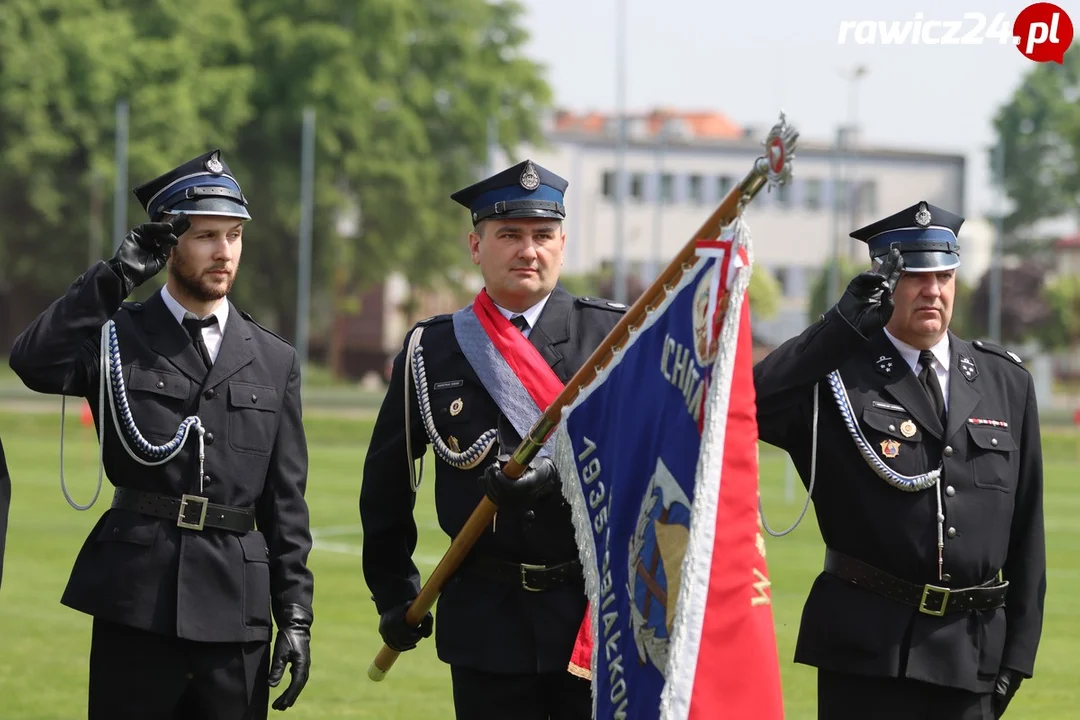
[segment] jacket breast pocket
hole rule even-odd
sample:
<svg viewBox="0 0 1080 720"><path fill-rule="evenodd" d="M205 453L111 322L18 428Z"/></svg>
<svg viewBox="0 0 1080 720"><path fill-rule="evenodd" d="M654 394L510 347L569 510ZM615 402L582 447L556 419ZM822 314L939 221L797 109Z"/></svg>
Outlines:
<svg viewBox="0 0 1080 720"><path fill-rule="evenodd" d="M278 393L274 387L237 382L229 382L229 444L234 450L260 455L269 455L272 450L277 429Z"/></svg>
<svg viewBox="0 0 1080 720"><path fill-rule="evenodd" d="M240 543L243 551L244 563L243 573L244 581L244 622L247 627L269 627L271 623L270 596L270 576L268 550L263 533L252 531L240 537Z"/></svg>
<svg viewBox="0 0 1080 720"><path fill-rule="evenodd" d="M870 428L890 437L906 442L921 442L923 438L923 432L914 422L908 414L874 410L867 408L862 413L863 424ZM870 434L867 434L867 439L871 440Z"/></svg>
<svg viewBox="0 0 1080 720"><path fill-rule="evenodd" d="M1008 429L990 426L980 426L968 424L967 429L970 441L969 448L969 464L972 470L974 484L978 487L1011 493L1015 474L1015 454L1017 446L1013 437Z"/></svg>
<svg viewBox="0 0 1080 720"><path fill-rule="evenodd" d="M433 390L430 394L430 398L433 420L437 428L450 427L459 427L469 422L477 401L473 390L463 387L454 387L445 389Z"/></svg>
<svg viewBox="0 0 1080 720"><path fill-rule="evenodd" d="M155 368L145 368L132 364L125 385L133 421L142 435L156 443L167 442L173 438L185 416L184 411L191 389L191 381L181 374Z"/></svg>

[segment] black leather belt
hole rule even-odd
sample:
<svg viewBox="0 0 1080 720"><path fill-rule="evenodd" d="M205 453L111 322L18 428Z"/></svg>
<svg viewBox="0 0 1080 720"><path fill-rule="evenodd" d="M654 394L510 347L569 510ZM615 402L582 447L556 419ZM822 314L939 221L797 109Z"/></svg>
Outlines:
<svg viewBox="0 0 1080 720"><path fill-rule="evenodd" d="M1004 606L1009 583L992 581L980 586L956 589L928 584L920 585L902 580L842 553L827 548L824 569L829 573L862 587L916 608L922 613L935 616L941 616L947 613L974 610L989 610Z"/></svg>
<svg viewBox="0 0 1080 720"><path fill-rule="evenodd" d="M543 591L582 580L582 566L578 559L553 565L543 565L516 563L483 556L470 557L461 568L470 573L508 584L518 584L526 590L534 592Z"/></svg>
<svg viewBox="0 0 1080 720"><path fill-rule="evenodd" d="M178 527L200 531L206 528L215 528L241 533L249 532L255 528L255 514L253 508L237 508L211 503L204 497L186 494L179 498L154 494L127 488L115 488L112 507L137 512L142 514L169 520L175 520Z"/></svg>

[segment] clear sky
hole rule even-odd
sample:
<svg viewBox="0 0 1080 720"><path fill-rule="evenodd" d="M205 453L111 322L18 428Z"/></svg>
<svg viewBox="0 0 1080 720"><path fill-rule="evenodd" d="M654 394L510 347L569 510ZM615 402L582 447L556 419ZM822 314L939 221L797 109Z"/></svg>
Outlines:
<svg viewBox="0 0 1080 720"><path fill-rule="evenodd" d="M985 38L981 44L856 44L852 35L844 45L837 42L842 21L896 21L935 20L960 22L958 37L973 30L977 19L965 13L982 13L988 28L1002 12L1009 30L1026 2L956 0L868 2L829 0L808 3L732 0L521 0L528 9L529 53L545 65L559 105L569 109L613 111L616 107L616 3L626 3L626 104L631 112L666 106L680 109L721 111L743 125L772 126L782 108L804 137L829 142L838 124L848 122L850 84L844 75L857 65L865 65L868 71L855 88L855 115L865 144L966 153L968 160L967 217L975 217L992 209L997 193L990 187L986 149L994 142L991 121L1035 64L1011 45ZM1080 0L1058 1L1080 33Z"/></svg>

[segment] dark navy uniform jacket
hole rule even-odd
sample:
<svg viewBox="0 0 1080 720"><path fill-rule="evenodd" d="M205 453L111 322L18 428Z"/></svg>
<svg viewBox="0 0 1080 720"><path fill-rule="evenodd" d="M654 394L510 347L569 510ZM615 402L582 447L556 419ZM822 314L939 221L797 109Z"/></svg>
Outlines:
<svg viewBox="0 0 1080 720"><path fill-rule="evenodd" d="M927 393L882 330L866 340L833 310L819 322L773 351L754 368L760 438L787 451L806 485L810 475L814 383L838 367L858 422L867 440L888 466L905 476L924 473L944 464L941 480L945 530L943 580L938 580L937 500L935 488L910 493L893 487L877 476L857 449L826 383L820 383L817 469L812 501L825 545L909 582L963 588L993 581L1000 571L1009 585L1005 608L933 616L825 573L817 576L805 605L794 660L839 672L896 677L904 664L908 678L979 692L989 692L1002 666L1031 677L1041 633L1046 582L1042 463L1038 412L1032 378L1015 357L990 343L966 342L950 333L949 401L946 427L935 417ZM916 432L909 437L901 428L906 420L914 423Z"/></svg>
<svg viewBox="0 0 1080 720"><path fill-rule="evenodd" d="M61 602L104 620L189 640L231 642L270 640L272 607L294 603L312 609L313 578L306 564L311 544L306 500L307 448L301 419L300 370L295 349L231 305L217 358L208 374L188 334L156 293L145 303L122 303L123 283L105 263L98 263L82 276L17 338L9 361L14 370L32 391L87 397L97 423L105 422L104 468L114 486L175 497L199 492L197 439L192 435L174 460L151 468L133 460L119 442L110 410L101 415L98 406L100 329L110 317L115 322L127 393L136 426L151 444L160 445L172 439L184 418L197 414L205 425L205 494L212 503L255 510L257 529L245 534L210 528L197 531L177 527L176 522L121 509L106 509L79 552Z"/></svg>
<svg viewBox="0 0 1080 720"><path fill-rule="evenodd" d="M459 570L446 585L437 604L436 640L439 657L447 663L489 672L512 673L564 672L587 604L583 580L540 592ZM416 597L422 581L411 556L418 542L405 433L404 385L406 368L404 350L395 357L391 380L374 429L363 473L360 508L363 525L363 570L379 613ZM498 428L500 413L462 352L455 337L451 315L440 315L421 323L423 356L435 428L446 443L452 435L462 450L472 445L485 431ZM530 507L515 511L502 509L469 554L520 563L549 565L579 559L569 507L558 491ZM564 383L570 379L619 320L626 307L595 299L575 298L558 286L552 292L528 338ZM484 496L478 480L500 450L496 445L482 463L467 471L435 459L435 501L440 528L453 538ZM415 393L411 393L409 414L413 458L422 457L429 443ZM510 455L517 445L500 449Z"/></svg>
<svg viewBox="0 0 1080 720"><path fill-rule="evenodd" d="M0 583L2 583L4 555L5 551L9 509L11 496L11 485L2 442L0 442Z"/></svg>

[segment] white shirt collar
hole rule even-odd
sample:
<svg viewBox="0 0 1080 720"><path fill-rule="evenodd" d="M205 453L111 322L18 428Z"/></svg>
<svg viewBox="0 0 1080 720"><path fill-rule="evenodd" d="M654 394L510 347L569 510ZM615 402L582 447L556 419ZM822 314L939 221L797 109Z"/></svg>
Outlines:
<svg viewBox="0 0 1080 720"><path fill-rule="evenodd" d="M162 285L161 292L162 299L167 307L178 323L182 323L185 316L191 312L183 307L168 291L167 285ZM227 299L223 298L216 308L211 314L217 317L219 330L223 332L229 313L229 303Z"/></svg>
<svg viewBox="0 0 1080 720"><path fill-rule="evenodd" d="M521 313L515 313L510 311L495 303L495 307L505 318L509 320L519 315L524 315L526 320L529 324L530 330L535 327L539 317L548 300L550 297L550 293L536 304Z"/></svg>
<svg viewBox="0 0 1080 720"><path fill-rule="evenodd" d="M914 373L920 373L919 362L920 350L898 339L885 328L885 333ZM948 371L950 359L950 342L948 332L945 332L938 343L930 348L941 370Z"/></svg>

